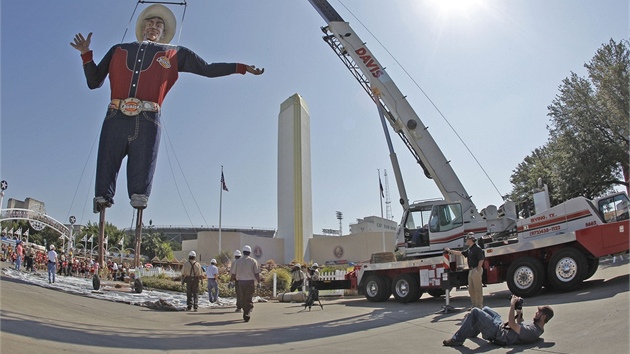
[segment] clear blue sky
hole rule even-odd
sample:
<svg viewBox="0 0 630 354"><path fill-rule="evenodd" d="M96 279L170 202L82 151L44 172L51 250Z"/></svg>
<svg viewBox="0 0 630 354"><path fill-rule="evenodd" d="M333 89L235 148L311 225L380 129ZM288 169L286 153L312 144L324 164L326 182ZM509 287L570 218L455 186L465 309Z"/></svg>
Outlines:
<svg viewBox="0 0 630 354"><path fill-rule="evenodd" d="M162 115L165 125L151 199L144 218L160 225L201 225L205 225L182 175L186 177L208 225L218 225L220 165L224 165L229 193L224 193L223 224L227 226L276 228L277 122L280 103L297 91L309 104L311 116L313 203L314 232L336 227L335 210L344 212L344 232L356 218L380 214L376 169L389 170L394 220L399 221L401 209L377 112L367 95L321 38L324 21L306 0L190 0L180 44L189 47L209 62L242 62L266 68L264 76L231 76L212 80L184 73L165 100ZM577 1L571 0L399 0L393 1L341 0L399 60L453 124L488 171L502 193L510 192L509 178L514 168L530 151L547 141L547 110L561 82L572 71L584 75L583 63L589 60L602 43L628 37L628 2L624 0ZM87 89L78 52L68 45L76 32L93 32L92 47L97 62L122 37L136 2L131 0L83 1L1 1L1 178L10 182L5 199L31 197L46 202L48 214L65 223L69 215L76 215L79 223L99 220L91 211L97 140L109 97L108 83L94 92ZM452 132L406 75L338 0L330 1L371 49L414 106L459 175L479 209L502 201ZM427 199L441 196L432 182L426 179L403 145L395 140L410 199ZM130 227L133 210L127 201L125 169L121 170L115 204L108 212L108 220L120 227ZM179 20L184 7L171 6ZM125 41L134 40L133 22Z"/></svg>

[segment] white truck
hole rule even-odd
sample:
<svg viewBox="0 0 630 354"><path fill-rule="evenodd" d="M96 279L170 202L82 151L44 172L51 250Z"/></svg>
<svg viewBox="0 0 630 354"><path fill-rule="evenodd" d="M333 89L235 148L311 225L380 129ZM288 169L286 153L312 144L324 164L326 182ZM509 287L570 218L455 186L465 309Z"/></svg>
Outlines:
<svg viewBox="0 0 630 354"><path fill-rule="evenodd" d="M351 27L326 0L309 0L326 22L323 39L329 45L376 104L384 130L404 212L396 237L398 251L404 255L404 260L379 263L360 264L349 274L345 283L355 288L370 301L384 301L392 295L400 302L416 301L426 291L433 296L442 296L446 289L466 284L468 272L461 257L451 259L443 253L444 248L463 248L463 236L470 232L475 233L485 254L483 283L489 284L507 281L510 292L522 297L535 296L544 285L563 291L572 290L596 271L601 256L629 252L628 196L624 193L617 193L595 200L578 197L550 208L546 186L539 184L540 190L533 196L536 203L536 214L519 219L514 201L507 201L499 207L491 205L479 212L450 164L419 117L383 67ZM424 171L425 175L435 182L444 199L409 203L386 122L403 141Z"/></svg>

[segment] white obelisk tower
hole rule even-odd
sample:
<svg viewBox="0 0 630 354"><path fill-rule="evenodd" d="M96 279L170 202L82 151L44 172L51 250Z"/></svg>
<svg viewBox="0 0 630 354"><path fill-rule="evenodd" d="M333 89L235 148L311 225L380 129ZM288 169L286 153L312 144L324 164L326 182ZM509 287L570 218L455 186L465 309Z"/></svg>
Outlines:
<svg viewBox="0 0 630 354"><path fill-rule="evenodd" d="M310 119L307 104L299 94L295 94L282 103L279 116L278 135L278 237L284 239L284 263L289 263L294 260L301 263L310 258L307 251L308 239L313 236L312 215L311 162L310 143Z"/></svg>

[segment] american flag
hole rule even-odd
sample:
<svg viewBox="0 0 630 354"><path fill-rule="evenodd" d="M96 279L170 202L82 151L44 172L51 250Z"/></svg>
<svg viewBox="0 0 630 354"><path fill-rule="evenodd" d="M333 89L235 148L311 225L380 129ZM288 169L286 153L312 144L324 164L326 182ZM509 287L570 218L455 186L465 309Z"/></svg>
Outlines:
<svg viewBox="0 0 630 354"><path fill-rule="evenodd" d="M381 197L384 197L384 190L383 186L381 182L380 173L379 175L379 184Z"/></svg>
<svg viewBox="0 0 630 354"><path fill-rule="evenodd" d="M225 182L225 180L224 175L222 170L221 175L221 181L222 189L227 192L229 191Z"/></svg>

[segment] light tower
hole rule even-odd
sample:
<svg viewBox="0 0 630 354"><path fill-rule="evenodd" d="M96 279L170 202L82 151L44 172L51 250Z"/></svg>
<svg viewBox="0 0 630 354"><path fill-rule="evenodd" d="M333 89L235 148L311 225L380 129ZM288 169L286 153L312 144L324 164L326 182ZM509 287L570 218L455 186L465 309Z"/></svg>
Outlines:
<svg viewBox="0 0 630 354"><path fill-rule="evenodd" d="M342 236L342 222L343 216L342 212L338 211L336 211L336 217L339 221L339 236Z"/></svg>

